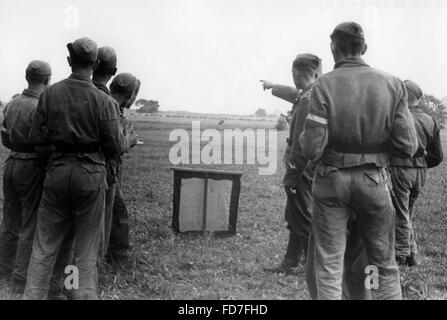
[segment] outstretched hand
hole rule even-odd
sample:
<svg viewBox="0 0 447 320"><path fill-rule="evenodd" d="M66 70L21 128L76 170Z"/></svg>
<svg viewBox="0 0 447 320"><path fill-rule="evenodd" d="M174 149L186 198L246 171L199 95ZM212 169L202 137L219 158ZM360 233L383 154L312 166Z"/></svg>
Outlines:
<svg viewBox="0 0 447 320"><path fill-rule="evenodd" d="M265 80L260 80L261 84L262 84L263 88L264 91L270 89L272 89L274 85L272 82Z"/></svg>

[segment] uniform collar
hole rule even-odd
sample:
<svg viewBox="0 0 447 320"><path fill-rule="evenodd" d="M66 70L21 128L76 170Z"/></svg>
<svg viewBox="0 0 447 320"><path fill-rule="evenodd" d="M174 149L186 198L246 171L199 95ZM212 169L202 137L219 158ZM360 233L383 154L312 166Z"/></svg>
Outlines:
<svg viewBox="0 0 447 320"><path fill-rule="evenodd" d="M83 75L81 75L77 73L72 73L69 78L77 80L86 81L91 82L92 81L91 78Z"/></svg>
<svg viewBox="0 0 447 320"><path fill-rule="evenodd" d="M369 65L365 63L365 61L361 58L348 58L341 60L335 64L334 69L350 67L354 67L363 66L369 67Z"/></svg>
<svg viewBox="0 0 447 320"><path fill-rule="evenodd" d="M33 90L28 89L24 89L22 93L22 95L28 96L36 99L39 99L40 95L40 94Z"/></svg>
<svg viewBox="0 0 447 320"><path fill-rule="evenodd" d="M97 88L105 93L110 96L111 95L109 90L106 85L103 84L98 82L93 82L93 83Z"/></svg>
<svg viewBox="0 0 447 320"><path fill-rule="evenodd" d="M299 89L299 92L297 98L295 99L295 103L297 103L301 101L301 100L307 92L313 88L314 84L313 82L312 84L311 84L307 86L303 89Z"/></svg>
<svg viewBox="0 0 447 320"><path fill-rule="evenodd" d="M315 85L314 84L315 83L310 84L303 89L303 93L305 93L311 89L313 89L311 88Z"/></svg>

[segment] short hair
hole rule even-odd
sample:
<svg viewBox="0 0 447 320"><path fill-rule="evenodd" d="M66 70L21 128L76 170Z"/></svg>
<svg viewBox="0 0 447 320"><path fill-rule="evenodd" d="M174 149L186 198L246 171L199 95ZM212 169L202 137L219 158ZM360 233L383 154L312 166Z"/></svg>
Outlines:
<svg viewBox="0 0 447 320"><path fill-rule="evenodd" d="M44 84L48 82L48 79L52 76L50 75L37 75L28 73L27 75L26 73L26 79L29 84Z"/></svg>
<svg viewBox="0 0 447 320"><path fill-rule="evenodd" d="M365 41L357 37L352 36L339 30L335 30L330 37L336 48L345 55L355 55L362 54L364 49Z"/></svg>
<svg viewBox="0 0 447 320"><path fill-rule="evenodd" d="M313 79L316 72L320 77L321 73L319 68L317 68L315 69L310 66L304 66L303 64L299 63L295 60L293 64L292 68L298 72L298 78L299 78L306 81Z"/></svg>
<svg viewBox="0 0 447 320"><path fill-rule="evenodd" d="M94 69L94 74L104 76L114 76L116 73L117 70L118 69L105 66L103 64L99 63L99 64L95 70Z"/></svg>
<svg viewBox="0 0 447 320"><path fill-rule="evenodd" d="M70 55L71 63L72 68L93 68L96 62L97 61L87 61L83 59L76 55L76 53L72 51L74 50L69 50Z"/></svg>
<svg viewBox="0 0 447 320"><path fill-rule="evenodd" d="M313 78L314 78L315 73L318 73L318 70L310 68L311 67L303 68L296 68L294 67L295 71L296 69L298 73L298 78L305 80L309 80Z"/></svg>

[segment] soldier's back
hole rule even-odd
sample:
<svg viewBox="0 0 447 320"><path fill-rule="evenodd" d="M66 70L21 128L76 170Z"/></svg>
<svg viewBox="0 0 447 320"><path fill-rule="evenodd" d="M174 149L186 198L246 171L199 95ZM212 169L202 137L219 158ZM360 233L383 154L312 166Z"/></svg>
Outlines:
<svg viewBox="0 0 447 320"><path fill-rule="evenodd" d="M32 117L38 103L39 95L31 90L26 89L21 95L12 100L9 104L5 114L4 125L8 132L9 136L9 140L12 145L17 148L28 148L32 150L32 144L29 138L29 133L32 123Z"/></svg>
<svg viewBox="0 0 447 320"><path fill-rule="evenodd" d="M429 140L433 138L435 127L435 121L432 117L425 113L421 110L417 110L412 112L414 120L416 131L418 135L418 140L425 148L429 141Z"/></svg>
<svg viewBox="0 0 447 320"><path fill-rule="evenodd" d="M100 134L99 123L101 118L110 104L114 104L113 100L103 92L99 90L87 79L73 75L68 78L57 83L52 86L44 93L42 98L46 113L47 119L47 128L49 132L49 142L57 148L84 147L93 149L98 148L101 140ZM110 120L116 120L116 114L115 118Z"/></svg>
<svg viewBox="0 0 447 320"><path fill-rule="evenodd" d="M323 76L318 80L317 85L322 88L326 94L327 103L328 123L330 134L328 147L347 153L368 152L383 152L383 147L391 134L395 111L400 100L403 96L402 83L399 79L386 73L365 65L353 67L339 68Z"/></svg>

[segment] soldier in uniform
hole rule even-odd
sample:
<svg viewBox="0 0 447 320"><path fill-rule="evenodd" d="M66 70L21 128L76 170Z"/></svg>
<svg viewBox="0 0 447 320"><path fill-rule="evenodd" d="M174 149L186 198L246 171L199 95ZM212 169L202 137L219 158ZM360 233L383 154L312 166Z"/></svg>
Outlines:
<svg viewBox="0 0 447 320"><path fill-rule="evenodd" d="M313 262L314 252L314 242L311 232L310 224L312 208L311 186L313 181L314 175L313 165L309 163L302 153L299 141L309 109L309 103L314 79L304 86L300 85L301 80L296 78L297 88L272 83L261 79L264 89L272 89L272 94L291 103L295 95L295 102L292 109L292 119L284 160L286 167L284 182L287 198L285 216L290 234L286 254L280 265L272 268L265 268L267 272L283 273L288 275L299 273L303 269L289 266L302 256L306 257L306 279L312 299L316 299L316 282ZM345 267L343 279L343 298L353 300L368 300L370 296L364 287L364 275L365 257L363 247L354 218L348 223L347 253L345 257ZM309 55L314 61L314 66L318 65L316 77L321 74L322 66L321 61L315 55ZM299 74L293 72L294 78ZM302 55L298 55L297 60L304 55Z"/></svg>
<svg viewBox="0 0 447 320"><path fill-rule="evenodd" d="M24 90L22 94L14 99L8 104L3 123L2 134L2 142L4 146L11 150L10 154L5 163L3 179L3 192L4 196L3 209L3 217L0 229L0 278L4 279L10 276L12 271L13 285L13 293L22 295L25 285L36 225L37 210L41 199L43 182L45 175L45 160L36 151L29 137L29 133L32 123L32 118L38 103L39 96L50 83L51 75L50 65L45 61L31 61L26 70L26 79L28 83L28 88Z"/></svg>
<svg viewBox="0 0 447 320"><path fill-rule="evenodd" d="M110 91L107 86L107 84L116 73L117 71L117 56L115 50L111 47L106 46L98 48L98 67L94 70L92 80L93 84L99 89L105 93L110 96Z"/></svg>
<svg viewBox="0 0 447 320"><path fill-rule="evenodd" d="M50 159L45 179L41 204L38 212L36 232L24 296L25 299L44 299L47 295L52 273L63 275L71 248L73 248L74 265L77 269L79 278L79 289L73 291L73 299L97 299L97 270L98 248L101 232L101 223L104 216L105 205L106 177L105 161L116 157L121 153L121 149L116 102L93 85L91 78L97 63L98 52L96 43L87 38L81 38L67 45L70 54L67 59L72 71L71 76L49 87L41 96L33 120L30 136L36 146L52 146L54 151Z"/></svg>
<svg viewBox="0 0 447 320"><path fill-rule="evenodd" d="M107 252L107 260L114 262L119 262L126 259L130 248L128 212L124 199L122 191L122 156L117 159L118 164L117 171L117 180L114 204L113 205L113 216L109 244ZM119 106L120 126L120 131L123 137L122 144L122 154L127 153L137 144L137 137L134 129L131 123L125 117L125 110L131 107L135 100L138 94L140 86L140 82L136 77L129 73L121 73L116 76L110 85L110 91L112 96L117 102Z"/></svg>
<svg viewBox="0 0 447 320"><path fill-rule="evenodd" d="M361 237L365 248L368 264L376 267L378 271L379 287L371 292L373 299L401 299L400 277L395 258L394 220L395 216L389 190L388 159L390 155L402 158L410 158L416 153L418 145L415 128L407 102L407 93L404 83L396 77L370 67L361 58L367 48L362 27L354 22L346 22L337 26L331 36L331 47L335 62L335 70L317 79L312 91L309 114L306 119L304 132L300 137L303 153L310 161L318 161L313 189L313 202L312 233L315 241L314 254L314 262L318 299L342 299L342 278L349 218L355 215Z"/></svg>
<svg viewBox="0 0 447 320"><path fill-rule="evenodd" d="M284 161L287 167L283 182L287 196L287 200L285 212L285 220L287 221L289 232L289 239L285 256L280 265L272 268L266 268L265 271L270 272L290 274L296 274L304 269L300 263L301 258L306 256L309 237L310 224L312 208L311 188L314 174L312 164L306 159L302 153L298 138L303 130L306 117L309 110L309 100L312 86L314 82L321 74L321 60L316 56L312 54L299 54L293 62L292 71L293 77L296 89L284 86L270 84L269 82L263 81L265 89L272 89L273 94L287 101L292 101L293 95L295 98L291 117L290 132L287 141L287 147Z"/></svg>
<svg viewBox="0 0 447 320"><path fill-rule="evenodd" d="M421 89L414 81L408 80L404 82L408 92L408 104L413 117L419 143L419 147L423 149L423 155L409 159L402 159L395 157L391 157L390 161L390 165L393 188L392 196L394 207L396 211L396 259L399 265L404 265L413 266L418 264L417 257L417 248L412 221L414 205L423 189L425 185L427 176L427 168L432 168L437 166L443 161L443 154L440 137L440 128L436 121L430 116L424 113L418 106L423 94Z"/></svg>
<svg viewBox="0 0 447 320"><path fill-rule="evenodd" d="M100 244L100 259L103 259L107 251L111 227L112 226L113 206L115 197L117 177L116 176L118 164L117 159L110 159L106 161L107 179L108 188L106 192L106 198L104 222L104 242ZM111 95L107 85L111 78L116 74L117 68L117 58L115 50L107 45L98 49L98 58L99 62L97 67L94 71L92 81L97 88L110 96Z"/></svg>
<svg viewBox="0 0 447 320"><path fill-rule="evenodd" d="M297 102L300 98L302 94L302 90L294 87L278 84L276 84L266 80L261 80L262 85L264 90L272 90L271 94L292 104L292 109L287 113L292 115L297 105ZM289 128L289 135L286 140L287 143L286 148L284 155L283 162L286 167L287 167L290 155L291 149L291 139L290 134L291 130ZM290 119L289 115L286 117L289 124L290 124Z"/></svg>

